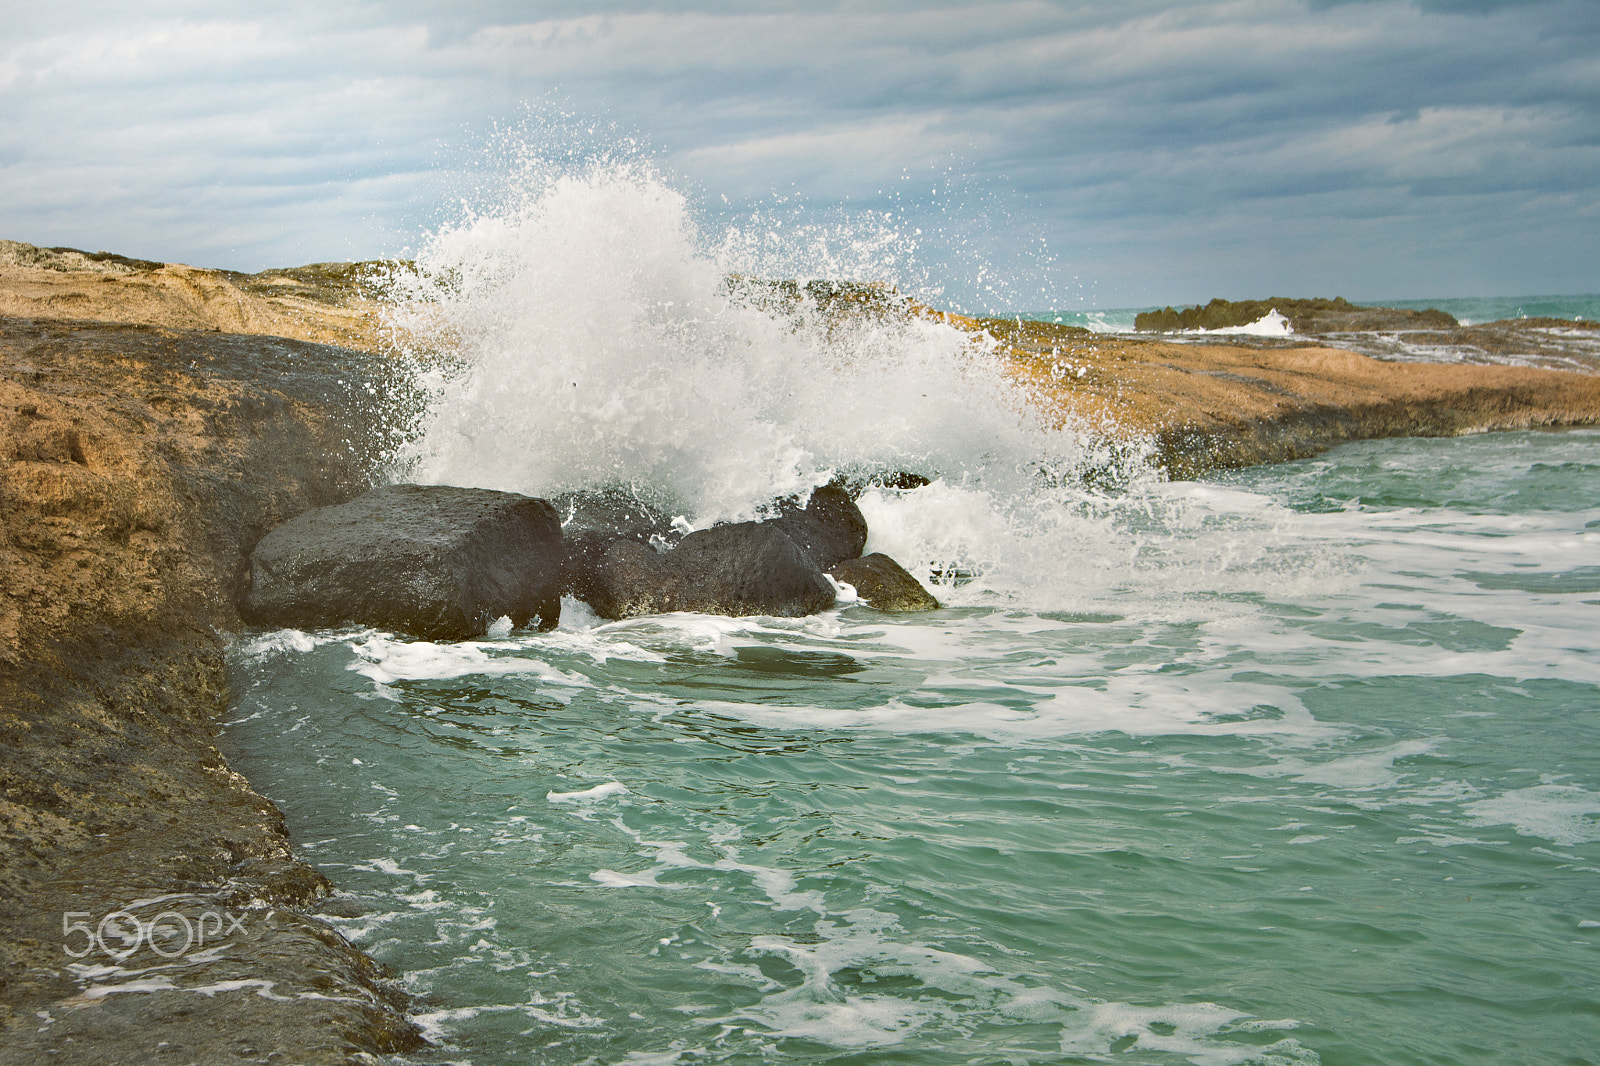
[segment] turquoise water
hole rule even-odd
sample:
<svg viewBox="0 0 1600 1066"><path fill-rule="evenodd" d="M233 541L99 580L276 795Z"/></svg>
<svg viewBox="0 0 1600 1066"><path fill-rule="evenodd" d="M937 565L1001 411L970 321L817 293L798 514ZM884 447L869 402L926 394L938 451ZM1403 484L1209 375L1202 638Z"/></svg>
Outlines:
<svg viewBox="0 0 1600 1066"><path fill-rule="evenodd" d="M1594 294L1504 297L1453 297L1436 299L1356 301L1367 306L1380 306L1419 310L1432 308L1448 312L1465 326L1507 319L1541 317L1572 319L1600 320L1600 295ZM1049 311L1018 313L1023 319L1058 323L1086 328L1099 332L1132 332L1137 313L1161 309L1152 307L1061 312Z"/></svg>
<svg viewBox="0 0 1600 1066"><path fill-rule="evenodd" d="M1121 496L1064 499L1056 567L1005 589L937 589L954 607L899 619L852 606L803 621L672 616L601 625L570 603L561 630L443 647L369 631L255 634L233 656L237 703L223 740L230 761L285 810L300 852L339 886L326 918L398 973L437 1048L410 1061L493 1063L1600 1063L1600 431L1357 443L1315 459L1193 483L1137 484ZM895 551L927 512L961 505L938 487L866 500L877 544Z"/></svg>
<svg viewBox="0 0 1600 1066"><path fill-rule="evenodd" d="M1454 315L1464 326L1508 319L1546 317L1550 318L1600 320L1600 294L1578 295L1545 295L1510 297L1450 298L1427 300L1405 300L1388 302L1381 305L1417 310L1435 308Z"/></svg>

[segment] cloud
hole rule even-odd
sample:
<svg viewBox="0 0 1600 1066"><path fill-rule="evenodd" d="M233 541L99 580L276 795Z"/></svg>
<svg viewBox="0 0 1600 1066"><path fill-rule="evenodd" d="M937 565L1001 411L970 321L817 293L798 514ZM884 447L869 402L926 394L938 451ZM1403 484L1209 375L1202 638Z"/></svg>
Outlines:
<svg viewBox="0 0 1600 1066"><path fill-rule="evenodd" d="M1041 235L1072 272L1098 278L1098 300L1161 303L1265 288L1374 296L1382 285L1525 288L1531 271L1564 289L1596 289L1596 189L1600 189L1600 5L1578 0L1526 4L1271 0L949 3L546 3L438 5L412 0L381 5L285 4L271 11L196 3L30 5L0 32L0 235L244 268L399 250L483 177L472 154L536 103L636 135L730 218L771 203L775 189L815 207L892 210L910 226L988 242L991 259L1036 272Z"/></svg>

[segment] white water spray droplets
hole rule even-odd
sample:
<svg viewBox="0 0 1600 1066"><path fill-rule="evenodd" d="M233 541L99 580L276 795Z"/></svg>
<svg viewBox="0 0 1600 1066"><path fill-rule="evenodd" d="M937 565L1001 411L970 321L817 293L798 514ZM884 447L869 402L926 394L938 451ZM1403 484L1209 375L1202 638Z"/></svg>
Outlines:
<svg viewBox="0 0 1600 1066"><path fill-rule="evenodd" d="M919 490L867 493L872 551L884 550L932 587L945 605L1013 604L1083 611L1115 598L1117 610L1171 615L1171 596L1218 588L1215 551L1182 532L1194 502L1161 490L1148 465L1149 443L1105 427L1094 433L1047 428L1036 405L1015 385L992 338L958 329L900 298L904 284L924 293L910 243L901 243L885 213L853 226L846 219L700 231L687 198L636 154L523 164L494 205L474 210L430 238L411 269L398 269L387 302L399 348L415 357L434 400L404 461L408 479L546 495L622 485L695 528L756 515L776 497L805 492L837 475L911 472L934 482ZM1273 540L1245 521L1242 550Z"/></svg>
<svg viewBox="0 0 1600 1066"><path fill-rule="evenodd" d="M776 495L806 491L842 469L901 469L984 484L1026 478L1041 458L1074 441L1047 430L998 368L991 348L942 323L908 314L887 288L877 290L885 306L872 313L837 313L806 279L893 284L896 278L841 276L860 263L892 264L883 227L870 227L853 251L845 230L800 227L761 235L732 231L707 241L697 232L685 197L645 163L604 161L562 171L531 168L503 205L473 214L436 234L390 295L391 318L403 347L417 354L448 352L428 375L438 399L408 460L412 479L544 493L625 483L693 516L696 525L750 514ZM758 268L765 261L793 270L801 284L781 291ZM798 239L779 254L758 254L759 245Z"/></svg>

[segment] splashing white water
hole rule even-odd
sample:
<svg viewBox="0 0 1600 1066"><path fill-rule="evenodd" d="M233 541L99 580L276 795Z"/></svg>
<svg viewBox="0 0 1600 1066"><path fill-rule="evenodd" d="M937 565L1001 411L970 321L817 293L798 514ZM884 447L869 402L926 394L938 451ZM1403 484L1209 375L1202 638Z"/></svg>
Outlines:
<svg viewBox="0 0 1600 1066"><path fill-rule="evenodd" d="M785 301L766 286L728 280L755 273L761 262L748 232L733 231L714 242L697 233L685 198L645 163L612 161L565 173L533 166L507 204L437 233L395 289L393 320L406 348L453 355L449 369L434 370L430 384L439 396L411 459L410 476L422 480L541 493L617 484L631 485L705 521L750 514L775 496L808 490L842 469L888 468L999 486L1029 474L1051 456L1071 458L1080 444L1070 435L1047 432L1032 409L999 370L989 343L940 322L889 306L883 313L831 314L802 288ZM849 271L852 250L815 233L812 259L823 271ZM881 263L882 232L864 237L861 257ZM786 247L781 258L793 265L797 249ZM832 275L830 281L884 281Z"/></svg>
<svg viewBox="0 0 1600 1066"><path fill-rule="evenodd" d="M835 475L904 471L935 479L926 490L870 493L862 500L874 533L869 549L890 552L950 604L1025 600L1034 606L1080 604L1086 573L1096 588L1123 584L1118 572L1149 552L1148 511L1182 509L1181 498L1159 492L1138 441L1114 441L1050 427L1006 373L993 340L955 327L895 296L896 266L909 260L877 219L852 238L848 227L777 227L759 236L747 225L710 237L697 229L688 199L646 161L610 158L580 164L527 161L502 201L432 235L411 270L397 270L389 295L390 319L401 348L417 357L435 400L406 459L408 479L552 495L563 491L621 485L699 525L757 514L776 497L808 491ZM1083 488L1083 474L1111 468L1151 490L1114 501ZM1217 568L1208 555L1188 561L1208 588ZM856 286L839 299L812 279ZM1163 590L1189 580L1165 573ZM773 285L775 264L790 275ZM1172 572L1170 557L1153 564Z"/></svg>

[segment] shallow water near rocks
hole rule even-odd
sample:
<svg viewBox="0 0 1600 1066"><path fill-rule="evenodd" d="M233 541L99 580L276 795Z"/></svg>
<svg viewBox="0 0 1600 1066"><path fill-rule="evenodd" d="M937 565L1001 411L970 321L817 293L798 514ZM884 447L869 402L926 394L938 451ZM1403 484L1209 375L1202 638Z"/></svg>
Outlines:
<svg viewBox="0 0 1600 1066"><path fill-rule="evenodd" d="M301 853L339 886L324 917L396 972L437 1048L406 1061L589 1063L803 1062L1478 1063L1595 1061L1600 975L1600 431L1358 443L1310 460L1184 484L1147 485L1063 517L1084 532L1050 580L939 590L955 607L896 618L854 606L800 621L669 616L601 624L570 602L561 630L441 646L370 631L254 634L233 655L236 704L223 739L230 762L284 809ZM868 500L876 547L911 552L924 528L967 513L937 487Z"/></svg>

